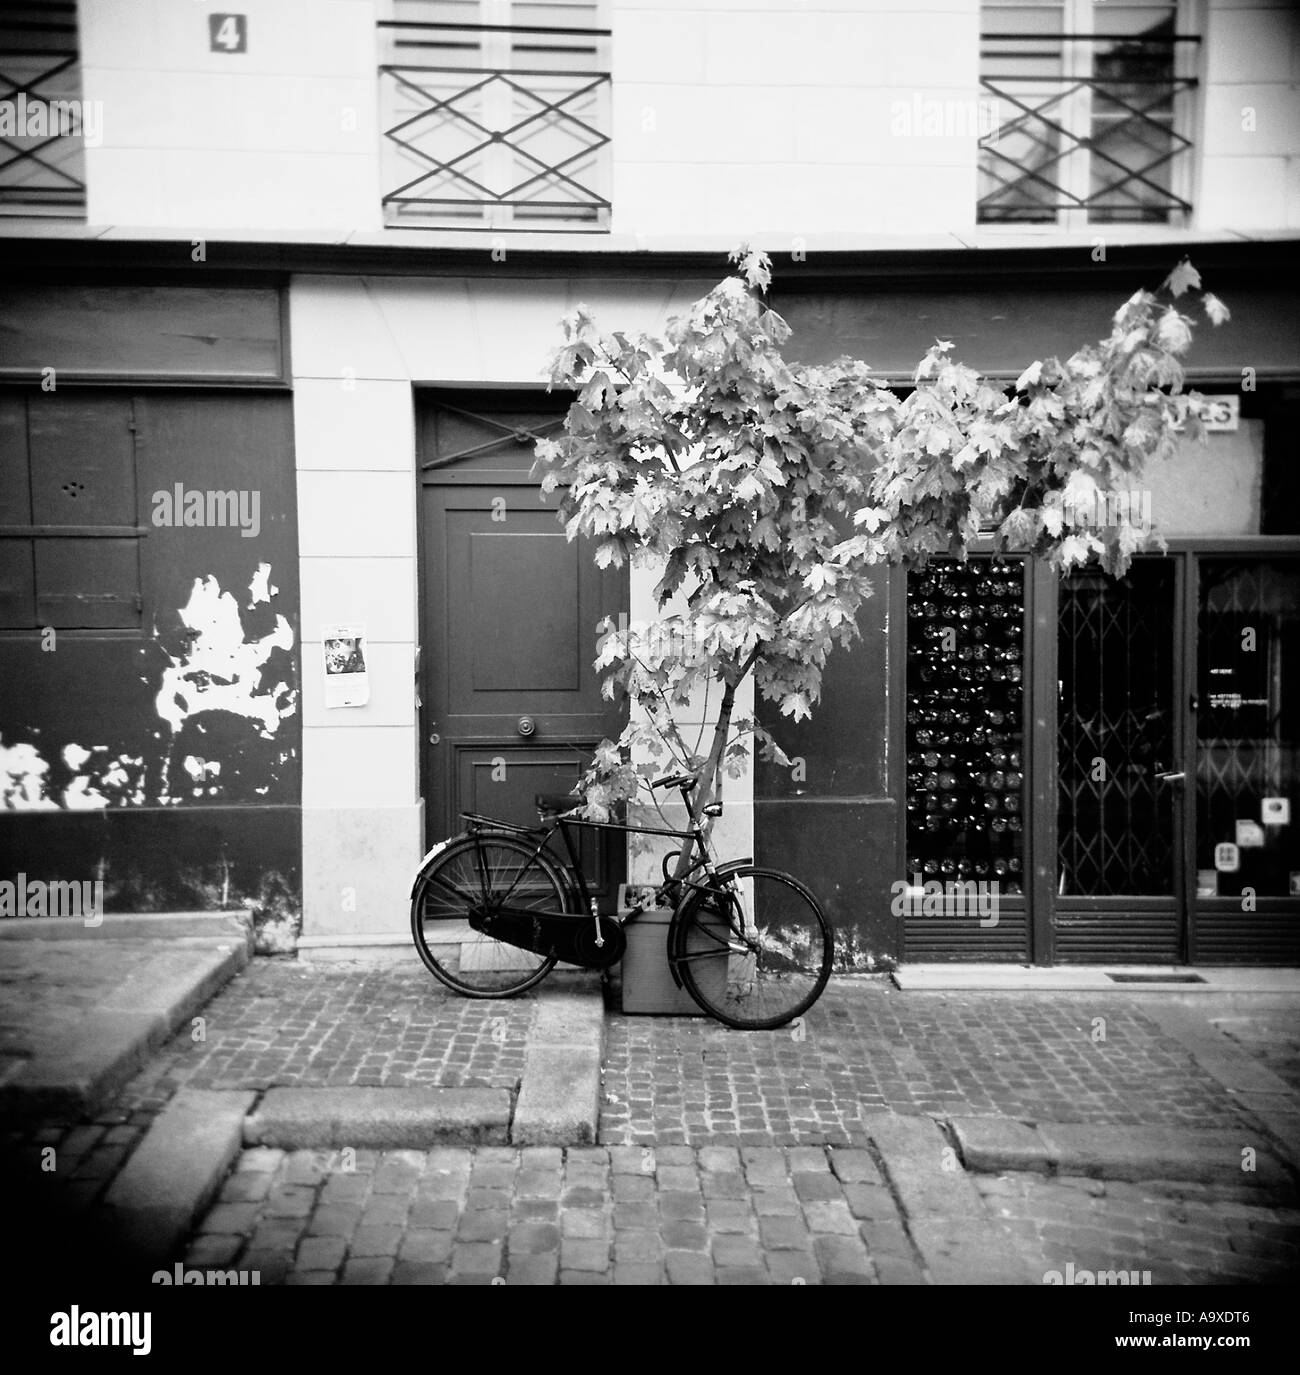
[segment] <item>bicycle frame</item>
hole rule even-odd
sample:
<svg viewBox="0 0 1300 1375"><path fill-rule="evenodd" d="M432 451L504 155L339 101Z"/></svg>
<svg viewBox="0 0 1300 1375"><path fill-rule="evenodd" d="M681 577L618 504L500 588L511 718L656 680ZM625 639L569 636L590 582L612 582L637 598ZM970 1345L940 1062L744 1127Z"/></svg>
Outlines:
<svg viewBox="0 0 1300 1375"><path fill-rule="evenodd" d="M692 842L692 848L698 856L682 876L658 885L661 892L675 884L694 890L705 889L708 885L692 881L689 876L702 868L710 878L715 877L715 869L702 828L692 812L692 827L687 830L629 825L624 823L595 821L558 814L552 826L523 827L478 813L464 812L461 817L469 823L469 833L477 842L480 829L497 829L533 839L540 836L529 862L541 856L558 829L561 834L569 862L569 871L577 883L580 906L577 913L540 913L536 915L584 915L591 910L595 901L587 885L585 871L570 834L571 827L652 835ZM503 904L515 890L513 884L499 900ZM680 908L681 898L673 905Z"/></svg>

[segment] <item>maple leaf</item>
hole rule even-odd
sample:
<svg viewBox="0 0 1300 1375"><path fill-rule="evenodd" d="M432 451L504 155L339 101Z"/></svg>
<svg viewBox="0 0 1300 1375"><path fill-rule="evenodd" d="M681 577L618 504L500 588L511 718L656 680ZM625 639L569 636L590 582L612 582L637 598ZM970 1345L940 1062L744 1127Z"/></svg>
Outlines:
<svg viewBox="0 0 1300 1375"><path fill-rule="evenodd" d="M1042 366L1041 361L1036 361L1022 372L1015 384L1015 391L1026 391L1028 387L1038 382L1041 376Z"/></svg>
<svg viewBox="0 0 1300 1375"><path fill-rule="evenodd" d="M1216 326L1230 319L1230 312L1228 308L1217 296L1207 292L1203 294L1202 304L1207 316L1211 321Z"/></svg>
<svg viewBox="0 0 1300 1375"><path fill-rule="evenodd" d="M1188 259L1184 257L1179 264L1172 270L1163 284L1163 288L1168 290L1174 297L1178 297L1189 288L1199 289L1201 285L1200 275Z"/></svg>

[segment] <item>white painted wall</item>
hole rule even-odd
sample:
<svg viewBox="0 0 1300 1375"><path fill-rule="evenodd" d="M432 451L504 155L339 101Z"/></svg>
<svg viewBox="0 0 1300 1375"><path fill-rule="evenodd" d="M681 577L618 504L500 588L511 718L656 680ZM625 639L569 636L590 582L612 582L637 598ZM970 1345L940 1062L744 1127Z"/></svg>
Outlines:
<svg viewBox="0 0 1300 1375"><path fill-rule="evenodd" d="M1200 184L1194 199L1197 226L1202 229L1249 226L1274 229L1300 228L1300 8L1291 0L1209 0L1205 32L1204 119L1200 142Z"/></svg>
<svg viewBox="0 0 1300 1375"><path fill-rule="evenodd" d="M1006 236L1007 230L975 229L975 134L921 133L909 112L939 105L954 116L977 103L979 0L608 0L612 61L611 235L530 236L529 242L592 248L638 241L712 245L750 235L769 249L839 246L888 238ZM84 97L103 102L103 141L86 152L89 224L196 237L227 230L302 238L368 235L428 244L476 241L451 231L386 231L382 228L377 19L388 13L384 0L242 0L249 45L244 55L209 51L208 7L179 0L80 0ZM1202 126L1198 138L1195 230L1273 231L1300 227L1300 11L1291 0L1206 0ZM1036 241L1058 237L1050 228L1032 233Z"/></svg>
<svg viewBox="0 0 1300 1375"><path fill-rule="evenodd" d="M972 227L975 209L975 137L907 137L895 132L895 105L911 111L915 98L974 102L978 75L978 0L923 0L911 6L888 0L812 0L805 5L756 0L694 4L688 0L613 0L614 230L637 234L694 233L762 236L770 248L775 234L804 239L823 233L880 234Z"/></svg>
<svg viewBox="0 0 1300 1375"><path fill-rule="evenodd" d="M374 5L367 0L241 0L236 10L247 17L247 52L212 52L208 16L220 8L182 0L78 0L84 96L103 103L103 143L86 151L89 223L180 231L198 237L215 230L302 231L377 228L380 222L376 93L377 55Z"/></svg>

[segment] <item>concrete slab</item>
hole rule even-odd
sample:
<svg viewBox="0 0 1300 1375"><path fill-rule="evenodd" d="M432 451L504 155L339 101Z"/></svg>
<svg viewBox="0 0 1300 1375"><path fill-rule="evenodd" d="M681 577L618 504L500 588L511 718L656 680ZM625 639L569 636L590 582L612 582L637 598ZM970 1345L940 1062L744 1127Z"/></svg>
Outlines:
<svg viewBox="0 0 1300 1375"><path fill-rule="evenodd" d="M943 1219L977 1219L986 1216L982 1201L973 1182L965 1173L954 1149L935 1122L929 1117L878 1113L865 1116L864 1123L881 1156L890 1184L909 1217Z"/></svg>
<svg viewBox="0 0 1300 1375"><path fill-rule="evenodd" d="M1159 1179L1286 1190L1292 1187L1289 1173L1254 1134L1243 1129L1202 1130L1194 1131L1175 1128L1039 1123L1036 1128L1047 1148L1052 1166L1058 1173L1130 1181Z"/></svg>
<svg viewBox="0 0 1300 1375"><path fill-rule="evenodd" d="M1041 1283L1041 1275L1034 1273L1018 1250L1010 1233L993 1218L985 1218L980 1224L964 1224L955 1228L950 1220L924 1218L909 1221L908 1228L934 1283L962 1285L1001 1285Z"/></svg>
<svg viewBox="0 0 1300 1375"><path fill-rule="evenodd" d="M42 1005L33 1007L26 1023L31 1034L22 1036L23 1011L9 1014L20 1022L6 1051L13 1059L0 1092L0 1112L20 1119L46 1115L71 1119L92 1111L139 1070L146 1058L200 1010L221 987L249 962L251 952L241 933L239 939L223 937L149 942L109 942L93 949L94 958L129 947L136 952L123 968L128 972L97 987L71 989L59 984L60 951L72 948L43 940L20 946L5 946L4 955L21 951L29 956L23 966ZM77 944L78 953L91 949Z"/></svg>
<svg viewBox="0 0 1300 1375"><path fill-rule="evenodd" d="M366 1147L426 1149L445 1144L506 1144L510 1120L510 1094L506 1089L344 1087L340 1088L276 1088L268 1090L243 1127L244 1143L292 1149Z"/></svg>
<svg viewBox="0 0 1300 1375"><path fill-rule="evenodd" d="M154 1265L164 1263L181 1243L196 1219L212 1200L241 1147L244 1117L256 1097L251 1091L231 1092L181 1089L163 1110L105 1194L106 1220L128 1264Z"/></svg>
<svg viewBox="0 0 1300 1375"><path fill-rule="evenodd" d="M520 1146L563 1145L586 1145L596 1143L600 1103L600 1050L596 1047L550 1045L529 1050L510 1136L512 1144Z"/></svg>
<svg viewBox="0 0 1300 1375"><path fill-rule="evenodd" d="M533 1025L530 1029L522 1079L511 1130L511 1142L517 1145L593 1145L597 1139L601 1094L601 1068L605 1019L603 997L599 975L588 972L565 974L541 995Z"/></svg>
<svg viewBox="0 0 1300 1375"><path fill-rule="evenodd" d="M1001 1117L957 1117L948 1120L957 1142L961 1157L967 1169L977 1172L1021 1171L1048 1174L1051 1166L1049 1149L1038 1132L1021 1122Z"/></svg>

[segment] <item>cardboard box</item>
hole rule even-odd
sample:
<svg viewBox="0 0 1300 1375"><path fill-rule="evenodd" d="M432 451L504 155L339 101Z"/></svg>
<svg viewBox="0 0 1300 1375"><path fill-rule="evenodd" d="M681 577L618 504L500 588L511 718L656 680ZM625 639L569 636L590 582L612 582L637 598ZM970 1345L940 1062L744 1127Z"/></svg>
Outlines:
<svg viewBox="0 0 1300 1375"><path fill-rule="evenodd" d="M667 932L673 914L671 909L657 907L639 911L624 919L623 929L628 943L622 961L622 1009L625 1014L693 1016L707 1016L686 990L675 985L667 960ZM721 956L698 963L697 979L710 996L721 997L725 987L727 960ZM723 928L720 921L717 925L720 939ZM703 939L696 935L696 944Z"/></svg>

